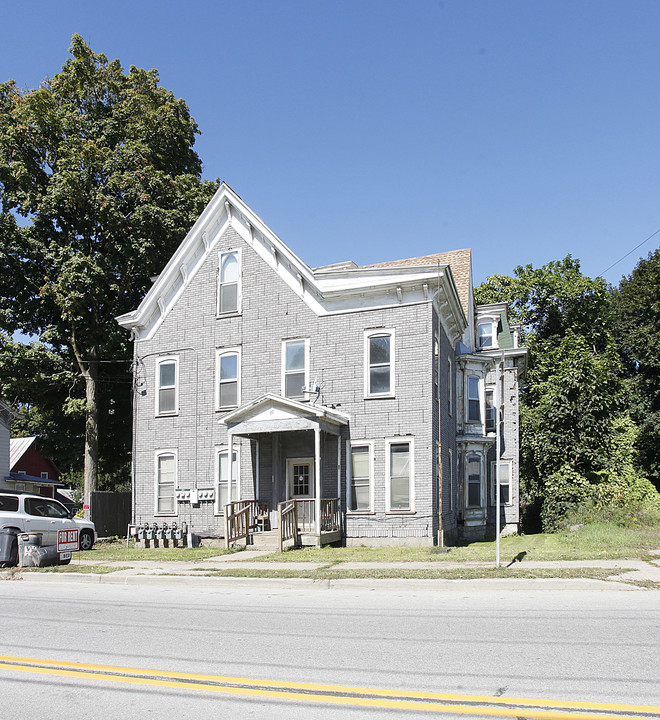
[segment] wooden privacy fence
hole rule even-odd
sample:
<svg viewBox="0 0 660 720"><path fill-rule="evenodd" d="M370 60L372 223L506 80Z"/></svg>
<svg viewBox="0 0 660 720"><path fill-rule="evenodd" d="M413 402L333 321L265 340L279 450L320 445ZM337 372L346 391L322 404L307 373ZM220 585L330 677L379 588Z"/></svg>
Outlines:
<svg viewBox="0 0 660 720"><path fill-rule="evenodd" d="M127 528L132 519L132 509L131 492L126 492L93 491L90 497L90 518L95 525L98 537L111 537L115 536L122 537L126 536Z"/></svg>

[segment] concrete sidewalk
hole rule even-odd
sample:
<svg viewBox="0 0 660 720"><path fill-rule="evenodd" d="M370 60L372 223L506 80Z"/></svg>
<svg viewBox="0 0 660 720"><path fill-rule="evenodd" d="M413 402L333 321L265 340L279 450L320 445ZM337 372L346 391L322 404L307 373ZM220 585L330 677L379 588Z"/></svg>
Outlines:
<svg viewBox="0 0 660 720"><path fill-rule="evenodd" d="M268 551L245 550L239 553L218 556L190 562L182 561L149 560L129 561L108 561L88 559L84 553L74 559L64 572L45 573L15 568L0 571L0 579L17 579L44 580L48 578L75 579L102 582L125 582L130 577L133 583L157 577L184 577L208 580L207 575L216 571L249 570L257 572L264 571L264 576L272 575L272 571L280 573L323 570L328 574L337 574L336 582L348 582L342 578L342 571L378 571L416 570L493 569L495 562L468 562L460 563L444 561L376 562L341 562L334 564L323 562L278 562L258 559L269 554ZM660 555L657 560L649 562L638 560L625 560L536 561L526 560L502 565L503 570L512 569L611 569L618 572L607 578L622 584L629 583L631 588L643 583L648 587L660 589ZM116 571L101 575L88 572L92 566L117 567ZM351 578L351 582L384 582L389 579L364 578L360 579ZM498 577L497 583L512 583L515 578ZM403 583L412 583L416 580L402 578L388 578ZM425 583L436 583L442 579L417 579ZM605 583L608 581L587 579L592 583ZM493 582L492 579L475 580L469 582ZM447 580L454 583L468 582L464 580ZM223 576L215 579L222 580L232 579ZM76 573L75 567L80 567L81 572ZM258 579L251 577L247 581Z"/></svg>

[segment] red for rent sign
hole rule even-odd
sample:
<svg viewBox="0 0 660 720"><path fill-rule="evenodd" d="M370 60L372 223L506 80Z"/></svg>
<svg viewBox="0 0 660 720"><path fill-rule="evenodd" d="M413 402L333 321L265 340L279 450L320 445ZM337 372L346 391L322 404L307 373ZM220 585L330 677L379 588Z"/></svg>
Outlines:
<svg viewBox="0 0 660 720"><path fill-rule="evenodd" d="M58 531L58 542L57 546L58 552L73 551L78 550L79 544L79 531L77 528L72 530L62 530Z"/></svg>

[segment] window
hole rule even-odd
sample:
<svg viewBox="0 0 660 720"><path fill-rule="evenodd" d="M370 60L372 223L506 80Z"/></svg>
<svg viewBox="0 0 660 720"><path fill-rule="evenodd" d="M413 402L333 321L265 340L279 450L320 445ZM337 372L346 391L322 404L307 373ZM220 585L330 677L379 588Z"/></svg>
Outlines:
<svg viewBox="0 0 660 720"><path fill-rule="evenodd" d="M8 496L0 494L0 512L18 512L19 503L18 501L18 497L12 496Z"/></svg>
<svg viewBox="0 0 660 720"><path fill-rule="evenodd" d="M500 505L507 505L511 504L511 462L507 461L500 461ZM494 506L496 503L496 489L497 481L496 472L497 464L494 460L491 464L492 503Z"/></svg>
<svg viewBox="0 0 660 720"><path fill-rule="evenodd" d="M218 351L217 364L217 409L229 408L238 406L240 402L240 355L238 350L224 350Z"/></svg>
<svg viewBox="0 0 660 720"><path fill-rule="evenodd" d="M455 500L454 473L453 458L453 452L450 447L448 450L448 455L449 483L448 481L449 489L449 506L450 510L454 510Z"/></svg>
<svg viewBox="0 0 660 720"><path fill-rule="evenodd" d="M387 475L388 479L387 492L387 510L392 511L407 511L412 510L413 506L411 486L413 477L412 466L412 442L388 441L387 446Z"/></svg>
<svg viewBox="0 0 660 720"><path fill-rule="evenodd" d="M478 344L479 348L484 349L492 348L494 345L493 326L493 322L489 321L490 322L483 322L478 324Z"/></svg>
<svg viewBox="0 0 660 720"><path fill-rule="evenodd" d="M481 507L482 503L481 480L481 458L477 455L469 455L466 462L467 484L467 508Z"/></svg>
<svg viewBox="0 0 660 720"><path fill-rule="evenodd" d="M434 396L437 402L439 398L439 342L437 334L434 339L433 373L433 386Z"/></svg>
<svg viewBox="0 0 660 720"><path fill-rule="evenodd" d="M394 330L373 331L365 335L365 353L366 361L365 384L365 393L368 397L387 396L394 396Z"/></svg>
<svg viewBox="0 0 660 720"><path fill-rule="evenodd" d="M308 384L308 376L309 372L308 367L309 343L308 339L297 339L283 342L283 385L282 392L285 397L302 400L306 397L303 390Z"/></svg>
<svg viewBox="0 0 660 720"><path fill-rule="evenodd" d="M157 366L157 396L156 401L157 405L156 410L156 415L172 415L178 413L178 360L175 358L165 358L158 361Z"/></svg>
<svg viewBox="0 0 660 720"><path fill-rule="evenodd" d="M451 359L448 358L447 373L447 407L449 416L451 416L453 411L453 390L454 386L452 364Z"/></svg>
<svg viewBox="0 0 660 720"><path fill-rule="evenodd" d="M350 477L349 510L355 512L368 512L372 510L372 488L373 466L373 445L369 443L352 445L350 449Z"/></svg>
<svg viewBox="0 0 660 720"><path fill-rule="evenodd" d="M48 479L48 472L46 471L42 471L40 474L41 478L44 479Z"/></svg>
<svg viewBox="0 0 660 720"><path fill-rule="evenodd" d="M480 380L478 376L471 375L467 377L468 387L468 422L481 422L480 399L479 387L480 385Z"/></svg>
<svg viewBox="0 0 660 720"><path fill-rule="evenodd" d="M32 498L25 498L25 512L31 516L57 518L59 519L68 518L69 516L68 510L58 502L52 500Z"/></svg>
<svg viewBox="0 0 660 720"><path fill-rule="evenodd" d="M236 450L232 452L231 475L230 479L229 458L229 450L222 450L218 452L217 468L218 486L218 512L225 513L225 506L233 501L238 500L238 454Z"/></svg>
<svg viewBox="0 0 660 720"><path fill-rule="evenodd" d="M218 315L239 312L240 302L240 252L236 250L231 252L221 253L219 259L218 305Z"/></svg>
<svg viewBox="0 0 660 720"><path fill-rule="evenodd" d="M494 391L491 389L485 391L485 423L487 432L496 432L496 411L494 397Z"/></svg>
<svg viewBox="0 0 660 720"><path fill-rule="evenodd" d="M155 514L160 515L172 515L176 514L176 501L175 497L176 475L176 468L177 458L175 453L171 452L161 453L156 456L156 505Z"/></svg>

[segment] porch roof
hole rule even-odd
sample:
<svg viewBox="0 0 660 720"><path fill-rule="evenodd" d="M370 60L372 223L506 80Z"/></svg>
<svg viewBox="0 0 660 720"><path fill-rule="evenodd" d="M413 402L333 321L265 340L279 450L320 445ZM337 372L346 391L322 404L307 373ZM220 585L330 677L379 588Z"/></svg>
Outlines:
<svg viewBox="0 0 660 720"><path fill-rule="evenodd" d="M231 435L245 435L319 429L338 435L341 427L349 424L350 416L333 408L305 403L272 394L266 394L225 415L219 422L226 425Z"/></svg>

